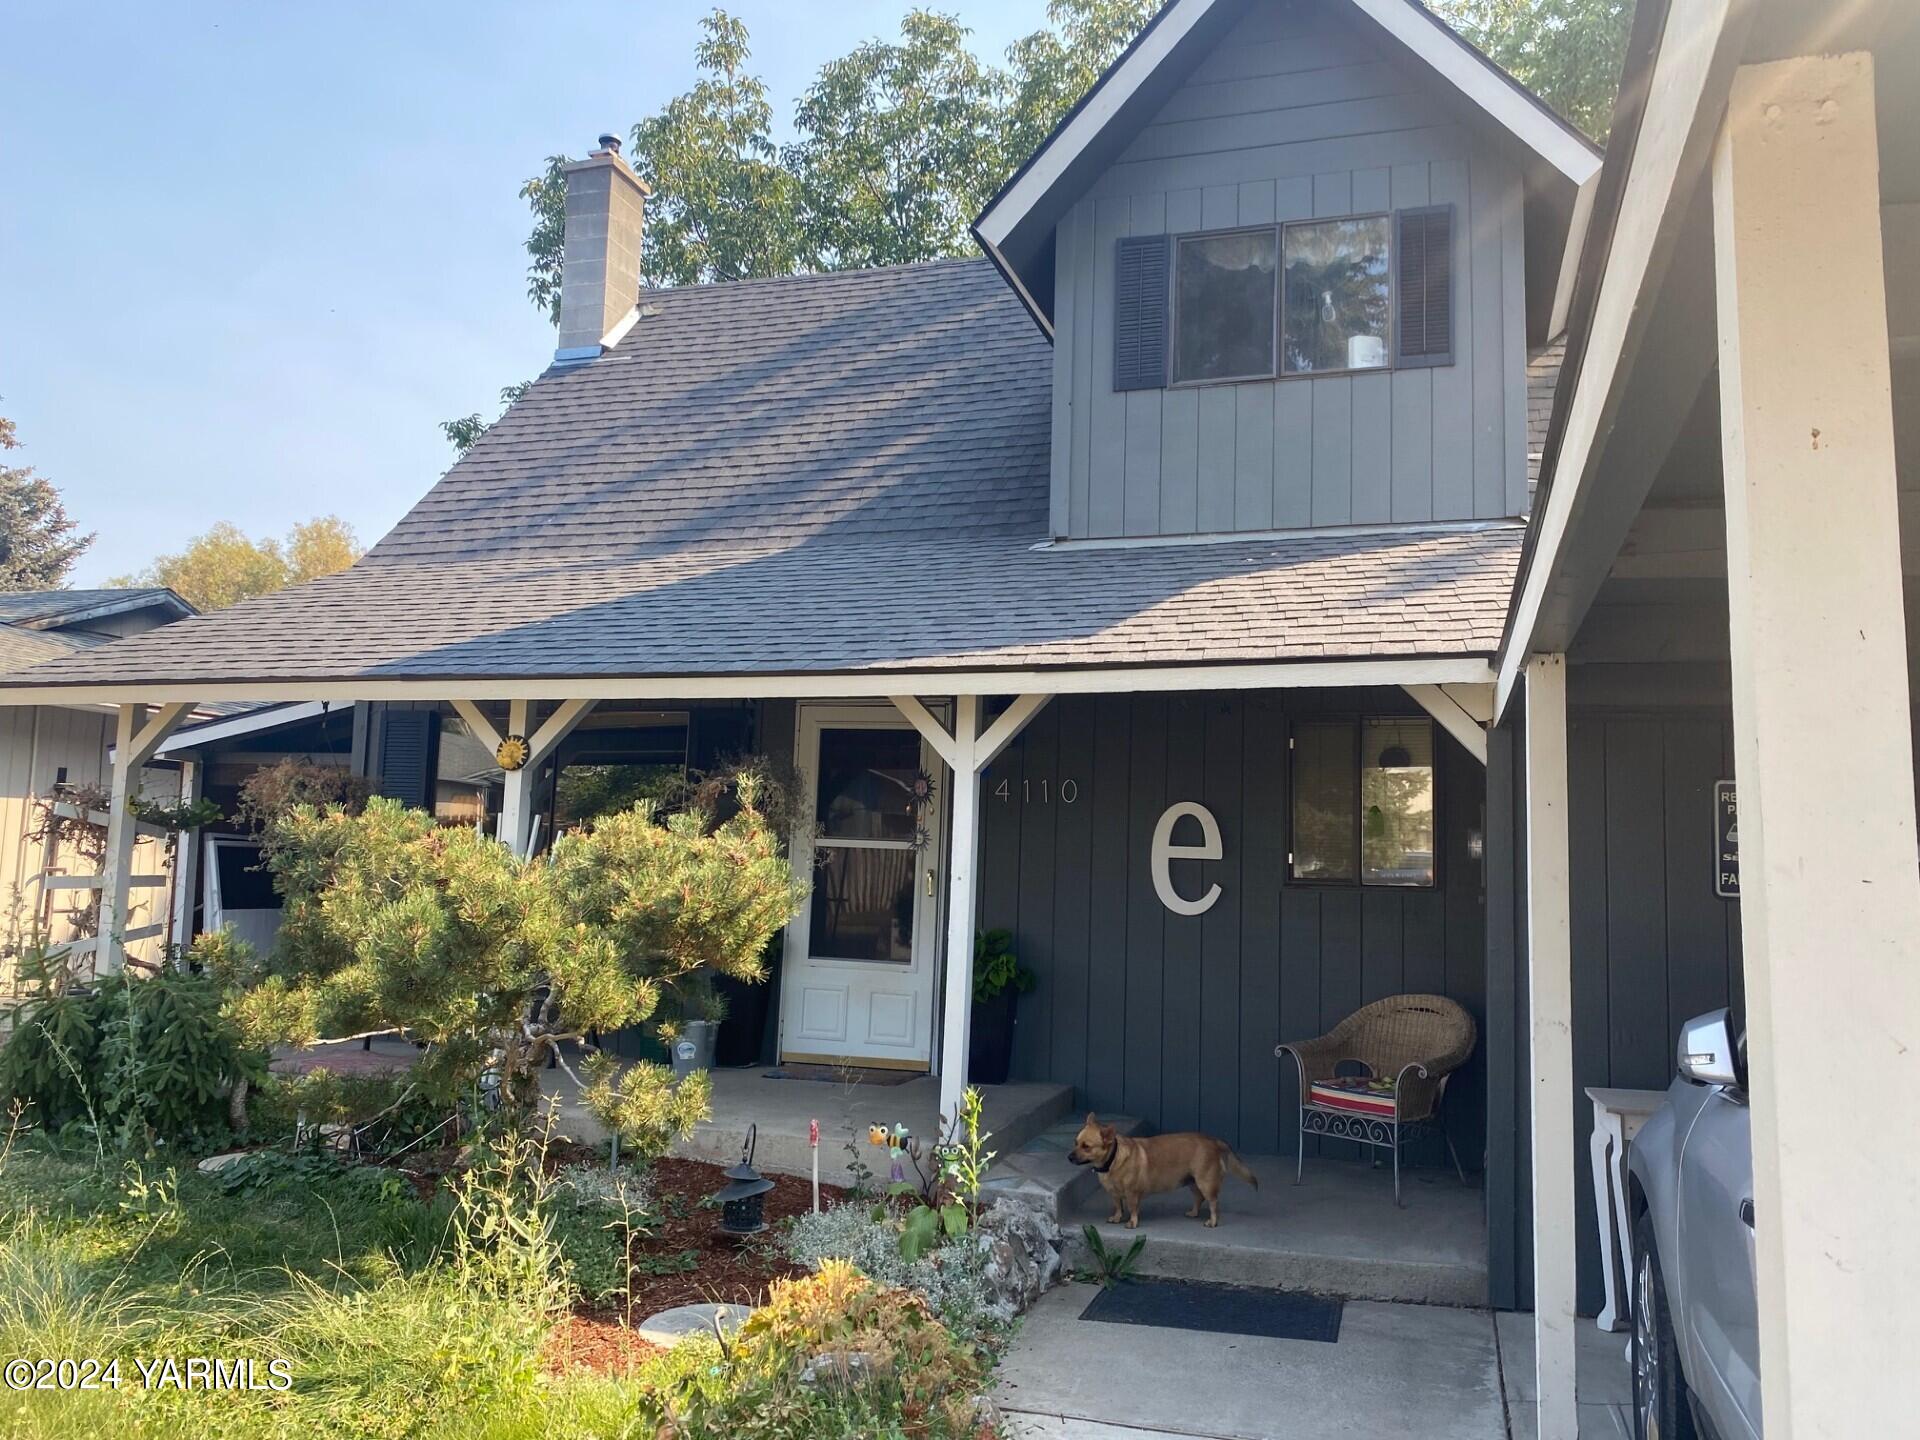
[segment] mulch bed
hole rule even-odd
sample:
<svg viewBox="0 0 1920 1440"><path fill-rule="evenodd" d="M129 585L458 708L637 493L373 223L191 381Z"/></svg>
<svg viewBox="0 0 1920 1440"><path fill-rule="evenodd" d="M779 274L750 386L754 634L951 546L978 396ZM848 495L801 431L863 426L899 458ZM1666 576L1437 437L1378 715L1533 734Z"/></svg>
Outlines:
<svg viewBox="0 0 1920 1440"><path fill-rule="evenodd" d="M663 1222L658 1233L634 1245L635 1264L645 1269L647 1261L674 1263L688 1252L698 1257L695 1266L680 1273L634 1275L631 1312L636 1320L678 1305L707 1302L753 1305L764 1303L771 1280L803 1276L807 1271L786 1261L773 1243L772 1227L780 1220L811 1211L811 1181L797 1177L772 1175L776 1187L765 1196L765 1213L770 1230L744 1241L719 1233L719 1208L710 1199L726 1182L721 1167L702 1162L669 1158L655 1162L650 1171ZM821 1185L823 1206L844 1198L840 1187ZM624 1317L626 1306L596 1312L602 1318Z"/></svg>
<svg viewBox="0 0 1920 1440"><path fill-rule="evenodd" d="M546 1365L554 1373L581 1368L612 1374L627 1373L656 1351L638 1338L627 1324L679 1305L708 1302L758 1306L766 1300L772 1280L805 1276L805 1269L787 1262L773 1241L777 1222L812 1210L811 1181L796 1176L770 1175L775 1188L766 1194L763 1208L770 1230L743 1240L719 1231L720 1208L711 1198L728 1182L720 1165L670 1158L654 1162L649 1172L660 1218L658 1230L634 1243L631 1300L582 1307L556 1328L547 1345ZM460 1161L461 1149L448 1146L408 1155L402 1166L425 1198ZM604 1150L559 1140L547 1148L546 1166L605 1165ZM822 1205L840 1202L846 1193L840 1186L821 1185Z"/></svg>

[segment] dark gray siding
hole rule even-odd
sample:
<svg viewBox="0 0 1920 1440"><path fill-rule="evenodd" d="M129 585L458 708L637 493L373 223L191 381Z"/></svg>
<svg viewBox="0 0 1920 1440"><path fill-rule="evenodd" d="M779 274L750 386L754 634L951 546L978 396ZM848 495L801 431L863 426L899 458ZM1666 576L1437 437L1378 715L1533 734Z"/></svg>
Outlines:
<svg viewBox="0 0 1920 1440"><path fill-rule="evenodd" d="M1162 1130L1203 1128L1254 1154L1292 1149L1295 1099L1272 1052L1278 1041L1318 1034L1365 1001L1408 990L1445 992L1464 1003L1484 1029L1485 961L1481 868L1467 853L1468 830L1482 824L1483 782L1479 764L1443 736L1440 765L1441 885L1421 891L1295 886L1285 881L1289 829L1287 731L1293 715L1407 713L1410 704L1398 690L1058 697L984 777L981 925L1007 927L1040 983L1020 1004L1013 1073L1074 1084L1084 1106L1141 1116ZM1172 915L1155 896L1148 865L1151 832L1164 808L1182 799L1203 802L1220 822L1225 858L1216 863L1179 862L1173 876L1184 895L1221 885L1220 901L1198 918ZM1485 1139L1485 1047L1453 1082L1447 1111L1462 1157L1477 1169Z"/></svg>
<svg viewBox="0 0 1920 1440"><path fill-rule="evenodd" d="M1569 825L1575 1134L1582 1143L1593 1125L1587 1087L1665 1089L1672 1078L1678 1026L1693 1014L1742 1000L1739 908L1714 893L1713 784L1733 776L1730 712L1718 707L1627 709L1591 705L1574 707L1569 719ZM1531 1177L1525 928L1524 805L1516 775L1520 723L1512 718L1490 741L1489 930L1490 1091L1488 1180L1490 1292L1497 1307L1526 1308L1531 1304ZM1603 1297L1589 1159L1585 1144L1577 1143L1574 1175L1581 1311L1597 1314ZM1579 688L1591 697L1606 692L1607 683L1589 672Z"/></svg>
<svg viewBox="0 0 1920 1440"><path fill-rule="evenodd" d="M1252 8L1058 226L1051 524L1057 536L1096 537L1500 517L1525 510L1523 239L1518 175L1433 81L1332 5L1277 3ZM1457 353L1454 365L1358 375L1121 392L1113 388L1114 258L1119 238L1447 203L1455 204Z"/></svg>

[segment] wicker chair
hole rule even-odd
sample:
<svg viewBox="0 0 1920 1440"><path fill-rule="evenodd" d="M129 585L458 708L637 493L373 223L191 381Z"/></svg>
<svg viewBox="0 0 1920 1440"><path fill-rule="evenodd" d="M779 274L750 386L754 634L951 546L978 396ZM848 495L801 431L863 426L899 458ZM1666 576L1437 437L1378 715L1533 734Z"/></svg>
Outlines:
<svg viewBox="0 0 1920 1440"><path fill-rule="evenodd" d="M1298 1072L1300 1105L1295 1184L1301 1183L1305 1139L1310 1132L1393 1151L1395 1205L1400 1205L1400 1151L1406 1132L1438 1132L1463 1183L1465 1171L1439 1117L1448 1077L1472 1054L1478 1033L1471 1017L1458 1003L1438 995L1411 994L1370 1002L1319 1038L1284 1043L1275 1048L1276 1057L1292 1056ZM1345 1066L1364 1067L1365 1075L1342 1074Z"/></svg>

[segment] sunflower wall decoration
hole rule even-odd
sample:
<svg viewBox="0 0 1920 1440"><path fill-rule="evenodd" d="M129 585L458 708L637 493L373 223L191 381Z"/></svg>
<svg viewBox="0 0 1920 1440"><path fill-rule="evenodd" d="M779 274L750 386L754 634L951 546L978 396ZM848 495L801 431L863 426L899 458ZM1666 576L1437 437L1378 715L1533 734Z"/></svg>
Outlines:
<svg viewBox="0 0 1920 1440"><path fill-rule="evenodd" d="M495 752L495 757L502 769L509 772L518 771L526 765L530 757L530 746L525 737L517 734L510 734L501 741Z"/></svg>
<svg viewBox="0 0 1920 1440"><path fill-rule="evenodd" d="M936 787L934 777L927 771L921 770L916 772L909 786L911 803L916 811L923 811L933 803Z"/></svg>

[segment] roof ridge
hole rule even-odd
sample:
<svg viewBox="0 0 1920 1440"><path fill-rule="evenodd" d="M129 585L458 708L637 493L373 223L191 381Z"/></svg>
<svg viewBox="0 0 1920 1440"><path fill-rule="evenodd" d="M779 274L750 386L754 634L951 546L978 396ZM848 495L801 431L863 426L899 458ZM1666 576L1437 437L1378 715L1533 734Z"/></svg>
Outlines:
<svg viewBox="0 0 1920 1440"><path fill-rule="evenodd" d="M799 271L778 275L744 277L730 280L713 280L680 285L645 287L639 293L639 303L644 304L649 298L708 292L728 292L777 284L850 279L948 267L977 266L990 268L990 262L982 255L955 255L885 265Z"/></svg>

